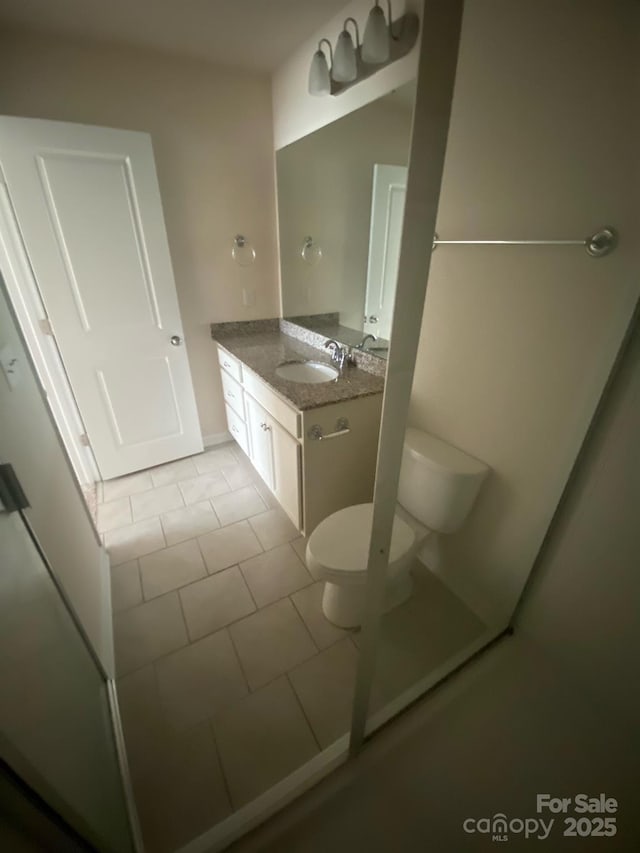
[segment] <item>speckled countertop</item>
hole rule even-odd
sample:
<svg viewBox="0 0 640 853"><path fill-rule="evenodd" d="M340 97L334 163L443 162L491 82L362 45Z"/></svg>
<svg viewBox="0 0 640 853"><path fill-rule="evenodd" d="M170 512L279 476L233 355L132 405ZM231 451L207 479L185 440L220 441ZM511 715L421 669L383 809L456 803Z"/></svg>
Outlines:
<svg viewBox="0 0 640 853"><path fill-rule="evenodd" d="M364 396L381 393L384 388L384 376L378 375L356 366L346 366L337 380L317 384L293 382L282 379L275 374L276 367L286 361L295 360L311 360L331 364L330 358L324 351L281 331L278 319L243 323L212 324L211 329L213 339L256 374L295 408L302 411Z"/></svg>

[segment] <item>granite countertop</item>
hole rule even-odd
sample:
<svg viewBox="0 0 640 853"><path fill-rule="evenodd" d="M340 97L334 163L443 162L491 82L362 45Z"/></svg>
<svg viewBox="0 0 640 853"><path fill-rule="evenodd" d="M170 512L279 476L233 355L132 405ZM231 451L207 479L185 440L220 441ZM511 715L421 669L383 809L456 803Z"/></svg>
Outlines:
<svg viewBox="0 0 640 853"><path fill-rule="evenodd" d="M275 374L276 367L285 361L298 360L311 360L331 364L329 354L281 331L277 320L246 323L213 324L211 328L212 337L226 350L250 369L295 408L302 411L364 396L381 393L384 388L384 377L355 366L346 366L337 380L317 384L293 382L282 379Z"/></svg>

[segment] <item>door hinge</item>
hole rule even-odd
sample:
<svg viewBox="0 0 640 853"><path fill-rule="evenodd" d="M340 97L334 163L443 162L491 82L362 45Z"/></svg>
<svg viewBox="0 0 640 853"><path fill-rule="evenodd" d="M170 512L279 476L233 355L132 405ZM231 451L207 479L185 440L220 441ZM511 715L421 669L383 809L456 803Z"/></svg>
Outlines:
<svg viewBox="0 0 640 853"><path fill-rule="evenodd" d="M0 464L0 506L10 513L28 508L30 505L19 481L11 464L10 463Z"/></svg>
<svg viewBox="0 0 640 853"><path fill-rule="evenodd" d="M48 318L43 318L39 320L39 326L42 333L49 336L55 336L50 322Z"/></svg>
<svg viewBox="0 0 640 853"><path fill-rule="evenodd" d="M82 433L79 438L80 442L80 444L86 447L90 447L90 443L88 435L86 433Z"/></svg>

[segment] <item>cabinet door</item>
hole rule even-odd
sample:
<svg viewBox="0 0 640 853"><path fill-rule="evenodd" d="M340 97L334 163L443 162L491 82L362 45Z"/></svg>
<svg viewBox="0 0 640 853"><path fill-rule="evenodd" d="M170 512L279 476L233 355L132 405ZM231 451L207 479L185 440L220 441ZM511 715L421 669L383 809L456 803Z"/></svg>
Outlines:
<svg viewBox="0 0 640 853"><path fill-rule="evenodd" d="M297 441L273 419L268 417L268 425L273 451L273 483L272 490L277 500L298 529L302 529L301 508L301 487L300 466L301 448Z"/></svg>
<svg viewBox="0 0 640 853"><path fill-rule="evenodd" d="M245 393L245 403L250 444L250 458L255 468L268 486L273 490L273 450L272 439L273 429L271 428L272 420L257 402Z"/></svg>

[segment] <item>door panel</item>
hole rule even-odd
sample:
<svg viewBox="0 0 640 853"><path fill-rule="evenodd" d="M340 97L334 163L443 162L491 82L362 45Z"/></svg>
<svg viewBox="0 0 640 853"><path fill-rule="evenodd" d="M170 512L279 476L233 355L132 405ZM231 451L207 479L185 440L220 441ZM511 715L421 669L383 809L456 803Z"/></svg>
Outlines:
<svg viewBox="0 0 640 853"><path fill-rule="evenodd" d="M254 466L269 488L273 490L273 459L272 430L267 428L270 421L269 416L253 398L245 394L245 402L250 439L251 459Z"/></svg>
<svg viewBox="0 0 640 853"><path fill-rule="evenodd" d="M73 295L80 321L85 331L98 328L118 327L123 324L161 326L153 296L152 276L144 257L144 246L141 241L142 229L131 169L123 157L48 154L36 158L49 213L63 257L68 283Z"/></svg>
<svg viewBox="0 0 640 853"><path fill-rule="evenodd" d="M277 500L298 529L302 529L300 506L301 497L300 480L300 461L301 449L299 444L273 418L269 418L269 424L272 436L273 456L273 491Z"/></svg>
<svg viewBox="0 0 640 853"><path fill-rule="evenodd" d="M183 429L179 409L172 364L167 357L140 359L132 366L123 361L114 361L97 373L106 413L108 412L113 433L119 446L133 446L155 438L160 439L171 435L180 436ZM143 419L139 415L140 408L146 413Z"/></svg>
<svg viewBox="0 0 640 853"><path fill-rule="evenodd" d="M390 336L398 269L406 190L407 167L375 164L374 171L368 266L364 331L388 340Z"/></svg>
<svg viewBox="0 0 640 853"><path fill-rule="evenodd" d="M2 117L0 121L0 157L17 221L102 478L107 479L203 450L200 430L181 324L150 138L146 134L46 121ZM171 336L178 336L178 346L171 345Z"/></svg>

